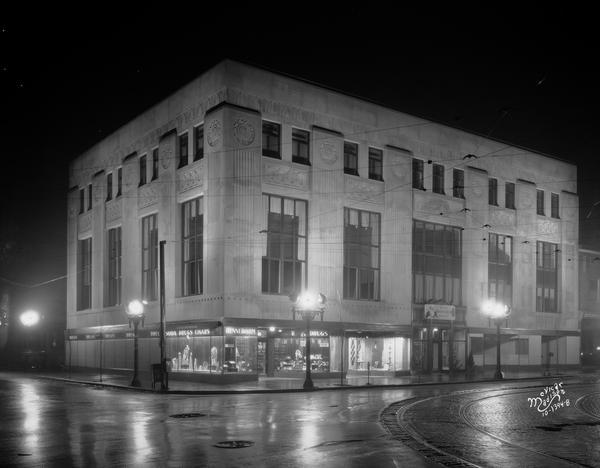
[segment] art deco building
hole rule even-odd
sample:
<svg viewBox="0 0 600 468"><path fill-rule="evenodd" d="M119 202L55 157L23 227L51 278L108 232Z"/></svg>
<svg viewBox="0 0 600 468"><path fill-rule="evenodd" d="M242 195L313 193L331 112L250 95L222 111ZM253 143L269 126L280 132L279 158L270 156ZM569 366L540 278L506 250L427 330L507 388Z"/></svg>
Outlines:
<svg viewBox="0 0 600 468"><path fill-rule="evenodd" d="M256 378L263 373L271 375L302 373L305 364L304 323L293 320L289 295L309 288L328 297L323 321L313 323L311 348L314 376L364 372L392 374L417 370L440 371L464 368L471 351L476 365L495 365L496 328L482 307L489 298L506 305L510 315L501 324L502 365L539 368L551 351L558 366L579 363L579 326L577 292L578 199L574 164L420 118L326 88L231 61L224 61L94 146L71 163L68 215L67 362L81 367L132 368L132 337L123 308L134 297L147 301L145 322L140 332L141 369L159 361L159 242L165 240L166 351L172 372L200 379Z"/></svg>

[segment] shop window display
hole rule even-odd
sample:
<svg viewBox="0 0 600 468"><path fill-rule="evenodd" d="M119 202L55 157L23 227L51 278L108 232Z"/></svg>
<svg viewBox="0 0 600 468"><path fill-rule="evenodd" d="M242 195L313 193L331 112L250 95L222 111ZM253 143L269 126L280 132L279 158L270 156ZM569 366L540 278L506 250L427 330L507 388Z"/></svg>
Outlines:
<svg viewBox="0 0 600 468"><path fill-rule="evenodd" d="M291 371L306 371L306 339L303 333L298 336L274 339L274 363L276 371L282 372ZM311 337L311 372L329 372L330 364L330 356L329 337Z"/></svg>
<svg viewBox="0 0 600 468"><path fill-rule="evenodd" d="M409 370L410 354L409 339L402 337L348 337L348 367L350 371L366 371L370 368L373 371L398 371Z"/></svg>

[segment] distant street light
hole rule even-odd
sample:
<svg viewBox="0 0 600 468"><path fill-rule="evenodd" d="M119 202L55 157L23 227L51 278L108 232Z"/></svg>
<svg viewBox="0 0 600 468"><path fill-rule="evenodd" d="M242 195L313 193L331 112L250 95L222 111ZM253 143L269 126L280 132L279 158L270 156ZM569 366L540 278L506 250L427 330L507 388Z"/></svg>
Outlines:
<svg viewBox="0 0 600 468"><path fill-rule="evenodd" d="M501 368L500 331L500 326L503 321L505 321L510 313L510 308L508 305L492 300L485 300L482 306L483 313L493 320L497 329L497 344L496 369L494 377L495 379L499 380L503 379Z"/></svg>
<svg viewBox="0 0 600 468"><path fill-rule="evenodd" d="M132 300L127 306L126 312L129 320L129 327L133 322L134 330L134 373L131 385L133 387L140 387L141 385L138 376L138 328L140 321L143 327L144 319L144 302L137 300Z"/></svg>
<svg viewBox="0 0 600 468"><path fill-rule="evenodd" d="M323 320L324 308L326 297L322 294L317 294L306 291L298 296L289 296L293 303L292 310L294 320L297 314L306 322L306 377L303 386L304 390L313 390L314 387L311 376L311 362L310 339L310 323L318 314Z"/></svg>

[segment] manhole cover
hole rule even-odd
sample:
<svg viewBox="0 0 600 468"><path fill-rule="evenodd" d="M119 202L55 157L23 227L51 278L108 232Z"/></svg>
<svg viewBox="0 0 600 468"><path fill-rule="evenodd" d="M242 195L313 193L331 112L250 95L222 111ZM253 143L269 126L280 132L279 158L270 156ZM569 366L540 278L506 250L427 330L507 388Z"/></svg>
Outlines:
<svg viewBox="0 0 600 468"><path fill-rule="evenodd" d="M254 445L254 442L250 441L238 440L233 440L231 441L224 441L214 444L215 447L220 448L232 448L230 449L244 448L249 447Z"/></svg>
<svg viewBox="0 0 600 468"><path fill-rule="evenodd" d="M170 415L170 417L175 418L194 418L203 417L207 415L203 413L180 413L182 414L178 414Z"/></svg>

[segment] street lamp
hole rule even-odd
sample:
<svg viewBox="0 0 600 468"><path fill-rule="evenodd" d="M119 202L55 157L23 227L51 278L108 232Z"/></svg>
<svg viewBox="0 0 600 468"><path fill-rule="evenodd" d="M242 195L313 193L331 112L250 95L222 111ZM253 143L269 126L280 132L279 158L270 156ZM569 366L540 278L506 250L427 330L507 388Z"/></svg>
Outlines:
<svg viewBox="0 0 600 468"><path fill-rule="evenodd" d="M41 316L39 312L35 310L30 309L20 313L19 320L26 329L25 342L25 347L26 349L22 356L25 363L30 367L39 367L42 363L41 359L42 355L39 350L38 343L35 343L35 339L33 349L31 349L31 335L35 332L33 331L41 320ZM36 348L38 348L36 352Z"/></svg>
<svg viewBox="0 0 600 468"><path fill-rule="evenodd" d="M28 328L29 328L38 324L40 320L40 313L34 310L27 310L20 315L20 320L22 324L23 325Z"/></svg>
<svg viewBox="0 0 600 468"><path fill-rule="evenodd" d="M310 323L318 314L323 321L324 307L327 298L322 294L317 294L306 291L297 296L289 296L293 303L292 310L294 321L297 315L306 321L306 377L303 386L304 390L313 390L314 388L311 376L311 362L310 339Z"/></svg>
<svg viewBox="0 0 600 468"><path fill-rule="evenodd" d="M129 327L133 322L134 330L134 372L133 379L131 383L131 387L140 387L141 384L138 378L138 326L140 322L144 325L144 302L137 300L132 300L127 306L126 311L129 321Z"/></svg>
<svg viewBox="0 0 600 468"><path fill-rule="evenodd" d="M493 300L486 300L482 306L482 311L495 323L497 330L497 345L496 368L494 376L494 379L500 380L504 378L501 371L500 326L503 321L505 321L509 314L509 306L500 302Z"/></svg>

